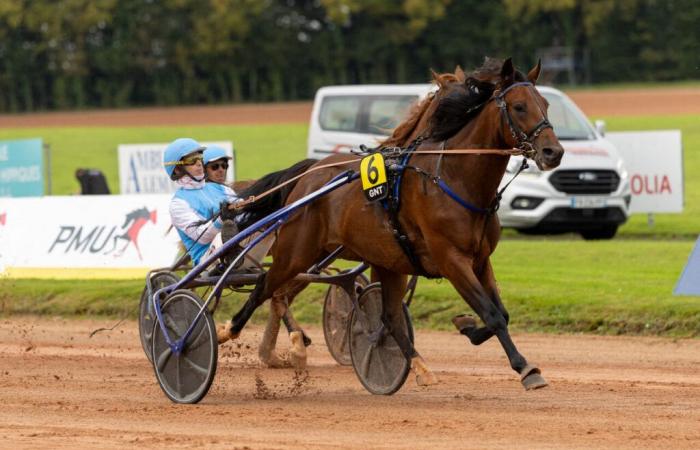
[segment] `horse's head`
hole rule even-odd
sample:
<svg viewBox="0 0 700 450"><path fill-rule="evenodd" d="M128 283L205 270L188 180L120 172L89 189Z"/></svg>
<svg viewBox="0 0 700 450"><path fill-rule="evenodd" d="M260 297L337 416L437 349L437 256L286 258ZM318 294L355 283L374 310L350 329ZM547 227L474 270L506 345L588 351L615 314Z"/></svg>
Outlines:
<svg viewBox="0 0 700 450"><path fill-rule="evenodd" d="M540 62L529 71L526 81L515 69L510 58L503 63L492 97L494 105L501 117L501 132L506 145L523 150L526 155L535 161L540 170L550 170L555 168L560 164L564 151L555 134L547 116L548 101L534 87L540 72ZM516 76L520 75L520 81Z"/></svg>

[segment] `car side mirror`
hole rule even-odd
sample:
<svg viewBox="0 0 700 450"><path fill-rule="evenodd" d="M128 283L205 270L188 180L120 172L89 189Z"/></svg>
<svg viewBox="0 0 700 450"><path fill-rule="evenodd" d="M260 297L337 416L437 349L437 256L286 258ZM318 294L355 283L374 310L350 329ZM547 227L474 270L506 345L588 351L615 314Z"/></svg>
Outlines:
<svg viewBox="0 0 700 450"><path fill-rule="evenodd" d="M604 120L596 120L595 123L595 128L598 133L601 136L605 136L606 132L606 124Z"/></svg>

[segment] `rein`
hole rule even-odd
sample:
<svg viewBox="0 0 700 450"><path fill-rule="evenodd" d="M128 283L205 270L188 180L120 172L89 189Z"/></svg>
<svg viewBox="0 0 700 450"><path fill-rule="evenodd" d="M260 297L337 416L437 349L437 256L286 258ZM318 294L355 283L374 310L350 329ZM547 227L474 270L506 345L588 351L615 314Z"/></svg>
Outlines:
<svg viewBox="0 0 700 450"><path fill-rule="evenodd" d="M542 119L528 134L521 130L508 111L505 95L515 87L534 87L532 82L518 82L512 84L502 91L495 91L491 98L473 109L477 109L483 106L491 100L495 101L501 112L502 119L507 122L512 136L517 143L516 147L511 149L467 149L415 150L422 143L423 137L419 137L406 148L394 147L379 149L385 151L388 157L404 155L410 149L410 154L469 155L491 155L514 156L525 156L525 158L533 158L536 152L534 148L534 141L546 128L553 128L542 110ZM246 198L232 205L236 209L240 209L265 197L311 173L323 169L357 163L361 158L321 165L310 169L260 194ZM438 185L453 199L464 206L464 201L458 197L442 180ZM361 146L361 151L355 154L369 153L378 149L367 150L365 146Z"/></svg>
<svg viewBox="0 0 700 450"><path fill-rule="evenodd" d="M316 166L260 194L243 199L231 205L236 209L240 209L265 197L313 172L323 169L351 164L359 162L363 158L356 158L350 160ZM529 157L525 150L517 149L514 148L509 150L499 149L461 149L439 150L415 150L410 153L414 154L460 154L483 155L520 156L524 156ZM387 156L397 156L403 154L406 149L398 147L388 148Z"/></svg>

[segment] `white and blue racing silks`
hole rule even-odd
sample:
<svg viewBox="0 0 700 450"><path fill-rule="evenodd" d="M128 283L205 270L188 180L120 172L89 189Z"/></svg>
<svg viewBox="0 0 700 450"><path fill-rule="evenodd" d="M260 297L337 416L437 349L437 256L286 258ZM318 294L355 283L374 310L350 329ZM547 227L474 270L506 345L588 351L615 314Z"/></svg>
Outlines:
<svg viewBox="0 0 700 450"><path fill-rule="evenodd" d="M215 183L202 181L198 182L186 176L176 181L180 188L176 191L170 204L170 214L172 222L190 255L194 264L198 264L201 258L209 248L211 243L220 231L222 226L220 217L212 222L208 220L219 212L221 202L226 201L230 203L238 199L235 193L230 187Z"/></svg>

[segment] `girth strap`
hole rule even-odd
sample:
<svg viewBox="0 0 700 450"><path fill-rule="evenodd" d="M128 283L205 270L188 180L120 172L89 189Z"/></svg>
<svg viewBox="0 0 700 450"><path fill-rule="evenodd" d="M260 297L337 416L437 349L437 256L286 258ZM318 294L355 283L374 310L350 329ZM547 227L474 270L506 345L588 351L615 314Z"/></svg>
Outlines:
<svg viewBox="0 0 700 450"><path fill-rule="evenodd" d="M390 185L388 198L382 202L382 206L386 209L391 230L398 244L408 259L417 274L430 278L435 278L435 276L429 274L422 265L413 245L401 224L399 219L400 201L400 189L402 180L403 170L389 170L389 181ZM419 138L410 145L402 155L398 167L404 167L409 161L413 151L419 146L422 139Z"/></svg>

